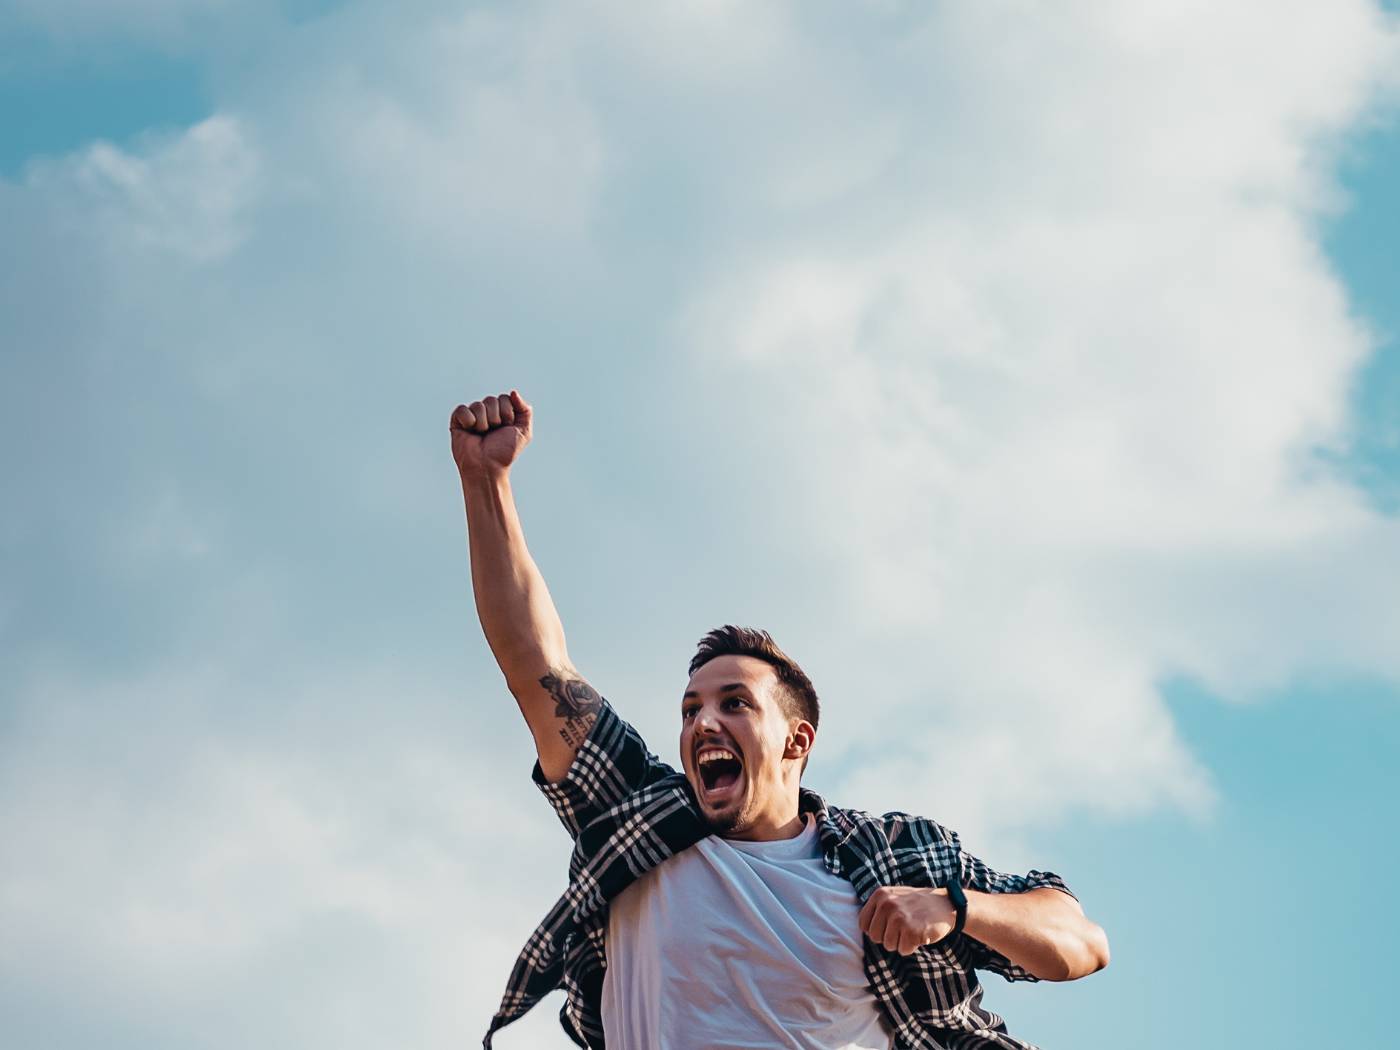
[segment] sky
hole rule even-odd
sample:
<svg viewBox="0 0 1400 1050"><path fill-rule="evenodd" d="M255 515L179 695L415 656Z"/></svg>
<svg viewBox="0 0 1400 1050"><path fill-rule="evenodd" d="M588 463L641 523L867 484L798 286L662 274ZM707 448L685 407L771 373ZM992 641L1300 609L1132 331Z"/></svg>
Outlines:
<svg viewBox="0 0 1400 1050"><path fill-rule="evenodd" d="M524 529L565 623L573 664L673 762L687 661L703 633L725 622L765 626L816 682L824 718L805 782L839 805L920 812L951 827L993 867L1061 873L1113 943L1111 967L1075 984L986 984L1014 1033L1049 1048L1324 1047L1387 1042L1397 831L1392 807L1400 742L1400 268L1400 20L1392 3L836 3L385 4L254 0L0 0L0 813L0 1012L15 1050L449 1047L479 1041L519 948L564 886L569 841L529 781L531 742L477 626L447 417L456 404L517 387L536 408L536 434L513 473ZM497 1039L500 1048L565 1047L554 997Z"/></svg>

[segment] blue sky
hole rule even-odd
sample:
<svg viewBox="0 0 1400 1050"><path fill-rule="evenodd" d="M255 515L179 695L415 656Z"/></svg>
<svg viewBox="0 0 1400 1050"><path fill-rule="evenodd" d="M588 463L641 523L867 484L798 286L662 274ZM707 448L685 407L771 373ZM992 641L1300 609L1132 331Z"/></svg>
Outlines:
<svg viewBox="0 0 1400 1050"><path fill-rule="evenodd" d="M529 741L476 627L445 421L456 402L518 386L540 417L515 483L525 525L582 671L671 758L683 671L696 638L725 621L765 625L812 673L827 712L807 781L837 802L933 815L996 866L1060 871L1112 937L1111 969L1072 986L988 986L1014 1031L1047 1047L1330 1046L1385 1039L1385 973L1400 921L1384 893L1394 863L1400 612L1400 314L1395 303L1400 128L1395 17L1374 4L1144 8L1085 0L1050 15L1020 6L816 5L601 5L589 19L553 5L375 5L206 0L0 0L0 468L10 497L0 530L0 834L0 1013L27 1048L456 1045L479 1038L519 945L561 887L567 845L528 783ZM505 1047L566 1046L548 1004L498 1040Z"/></svg>

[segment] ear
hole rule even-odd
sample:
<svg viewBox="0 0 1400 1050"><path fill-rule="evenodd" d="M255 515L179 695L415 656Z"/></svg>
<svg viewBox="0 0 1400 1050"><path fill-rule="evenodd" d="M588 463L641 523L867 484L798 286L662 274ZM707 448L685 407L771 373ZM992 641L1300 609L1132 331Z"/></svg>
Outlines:
<svg viewBox="0 0 1400 1050"><path fill-rule="evenodd" d="M810 751L815 741L816 730L809 722L803 719L798 719L791 725L783 755L784 758L800 760L806 757Z"/></svg>

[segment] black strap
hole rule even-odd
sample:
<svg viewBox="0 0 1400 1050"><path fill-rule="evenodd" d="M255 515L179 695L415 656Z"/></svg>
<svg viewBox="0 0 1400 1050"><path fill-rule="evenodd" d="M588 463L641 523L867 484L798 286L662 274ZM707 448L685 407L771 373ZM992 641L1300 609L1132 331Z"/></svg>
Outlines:
<svg viewBox="0 0 1400 1050"><path fill-rule="evenodd" d="M956 914L955 922L951 931L935 944L939 945L945 944L955 937L962 933L966 922L968 907L968 901L962 886L954 880L946 886L947 893L955 908Z"/></svg>

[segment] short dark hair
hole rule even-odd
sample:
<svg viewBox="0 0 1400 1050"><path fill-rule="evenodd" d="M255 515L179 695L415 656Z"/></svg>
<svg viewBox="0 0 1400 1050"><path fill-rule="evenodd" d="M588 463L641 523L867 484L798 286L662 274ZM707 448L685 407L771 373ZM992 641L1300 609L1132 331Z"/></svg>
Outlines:
<svg viewBox="0 0 1400 1050"><path fill-rule="evenodd" d="M693 675L698 669L717 657L728 655L746 655L765 661L774 667L779 684L776 695L787 717L804 719L817 729L820 715L819 700L811 681L801 667L779 648L766 630L726 625L708 632L700 641L696 653L689 664L689 674Z"/></svg>

